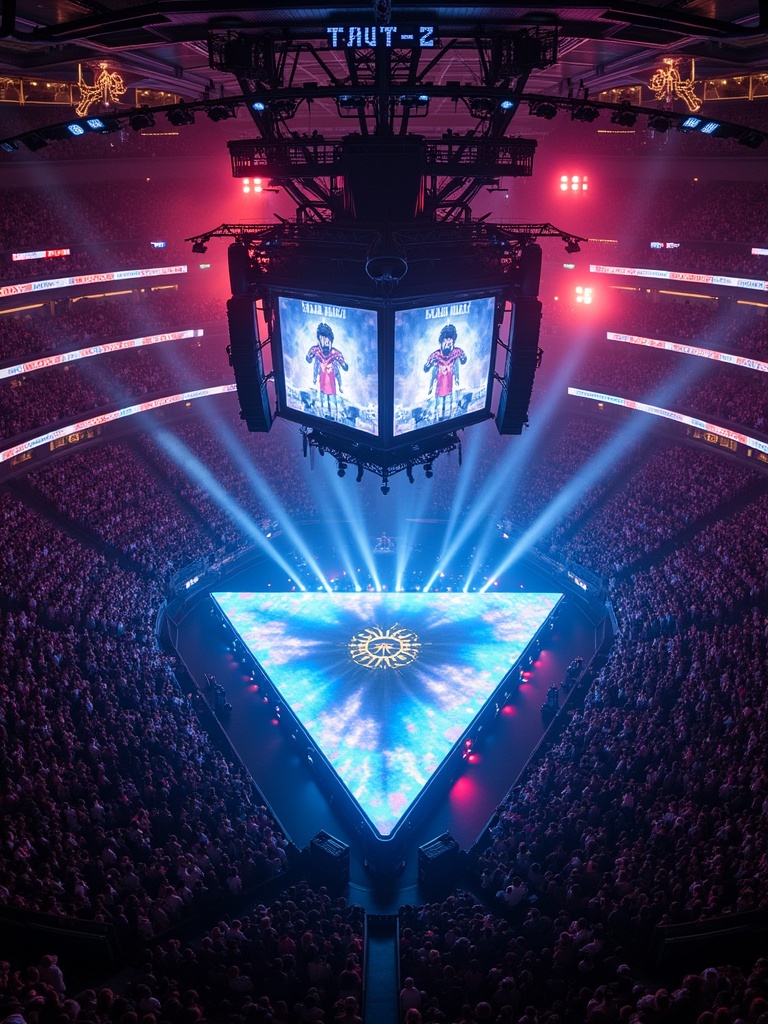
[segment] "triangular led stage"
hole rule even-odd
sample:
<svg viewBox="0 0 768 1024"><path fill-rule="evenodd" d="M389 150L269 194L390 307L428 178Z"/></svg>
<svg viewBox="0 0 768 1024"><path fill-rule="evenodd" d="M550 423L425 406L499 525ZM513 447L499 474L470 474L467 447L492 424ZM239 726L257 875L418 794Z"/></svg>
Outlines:
<svg viewBox="0 0 768 1024"><path fill-rule="evenodd" d="M212 595L239 636L381 837L389 836L512 667L562 596L558 593L217 593Z"/></svg>

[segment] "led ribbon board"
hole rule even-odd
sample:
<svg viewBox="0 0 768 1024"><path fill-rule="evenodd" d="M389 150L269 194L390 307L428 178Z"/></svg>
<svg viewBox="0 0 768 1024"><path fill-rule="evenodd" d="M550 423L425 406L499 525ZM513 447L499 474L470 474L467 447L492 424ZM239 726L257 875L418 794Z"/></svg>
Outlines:
<svg viewBox="0 0 768 1024"><path fill-rule="evenodd" d="M203 337L204 329L189 329L187 330L99 344L85 348L43 357L0 369L0 380L29 373L38 370L48 368L99 355L178 340L183 340L195 337Z"/></svg>
<svg viewBox="0 0 768 1024"><path fill-rule="evenodd" d="M53 429L0 452L0 462L8 461L22 454L71 434L101 426L113 421L181 402L187 402L200 398L236 391L236 384L227 384L162 397L97 415L75 423Z"/></svg>
<svg viewBox="0 0 768 1024"><path fill-rule="evenodd" d="M49 258L69 256L71 253L71 248L60 248L58 249L52 249L12 253L12 261L24 261Z"/></svg>
<svg viewBox="0 0 768 1024"><path fill-rule="evenodd" d="M747 279L721 275L693 273L650 268L617 267L591 264L589 269L591 273L595 273L636 277L643 277L694 284L698 283L764 291L768 291L768 281L755 279Z"/></svg>
<svg viewBox="0 0 768 1024"><path fill-rule="evenodd" d="M745 356L741 356L731 353L663 340L612 332L606 332L606 339L667 351L704 358L729 364L756 370L760 372L768 372L768 363Z"/></svg>
<svg viewBox="0 0 768 1024"><path fill-rule="evenodd" d="M187 273L187 265L134 269L81 275L51 279L44 279L8 285L0 287L0 298L74 286L109 283L133 279L146 278Z"/></svg>
<svg viewBox="0 0 768 1024"><path fill-rule="evenodd" d="M340 779L381 838L389 836L462 737L562 597L560 593L447 594L443 593L221 593L212 595L225 616Z"/></svg>
<svg viewBox="0 0 768 1024"><path fill-rule="evenodd" d="M750 436L698 418L672 410L621 397L573 387L568 387L568 394L573 396L592 400L601 403L611 404L643 412L694 427L727 439L738 442L763 453L768 453L768 442Z"/></svg>

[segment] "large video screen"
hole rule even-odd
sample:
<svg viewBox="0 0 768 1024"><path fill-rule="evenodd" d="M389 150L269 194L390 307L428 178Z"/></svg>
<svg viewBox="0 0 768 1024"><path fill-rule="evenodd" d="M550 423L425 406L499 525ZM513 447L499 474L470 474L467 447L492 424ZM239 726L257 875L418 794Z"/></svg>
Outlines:
<svg viewBox="0 0 768 1024"><path fill-rule="evenodd" d="M280 296L279 304L280 331L287 409L377 436L379 431L378 386L378 316L376 311L320 301Z"/></svg>
<svg viewBox="0 0 768 1024"><path fill-rule="evenodd" d="M393 433L397 436L450 421L487 408L491 356L493 344L495 297L487 296L460 301L396 311L394 334L394 388Z"/></svg>

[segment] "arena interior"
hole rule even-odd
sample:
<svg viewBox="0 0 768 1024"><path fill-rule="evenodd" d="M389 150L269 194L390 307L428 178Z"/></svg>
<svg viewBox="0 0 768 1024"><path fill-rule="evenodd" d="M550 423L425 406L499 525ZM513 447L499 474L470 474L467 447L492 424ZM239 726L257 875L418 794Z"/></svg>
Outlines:
<svg viewBox="0 0 768 1024"><path fill-rule="evenodd" d="M328 8L182 0L3 0L0 60L0 1022L12 1024L756 1024L768 1023L768 316L768 3L747 1L419 6L387 0Z"/></svg>

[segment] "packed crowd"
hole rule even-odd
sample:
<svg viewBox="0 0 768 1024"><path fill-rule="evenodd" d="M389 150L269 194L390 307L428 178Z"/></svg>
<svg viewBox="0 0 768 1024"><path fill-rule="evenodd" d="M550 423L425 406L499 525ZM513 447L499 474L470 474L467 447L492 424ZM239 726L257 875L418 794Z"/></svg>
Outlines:
<svg viewBox="0 0 768 1024"><path fill-rule="evenodd" d="M403 917L403 974L415 979L413 1008L424 1020L477 1021L573 1013L620 987L624 1005L639 1013L664 995L628 979L641 961L656 925L755 908L768 901L765 866L768 777L761 757L768 721L761 699L768 646L764 615L768 498L696 533L696 523L753 479L709 454L671 447L636 467L630 453L611 483L576 512L556 542L597 572L615 572L666 539L695 534L668 556L611 587L622 630L605 666L563 735L499 809L497 827L476 852L475 889L498 904L493 912L459 896L438 907L406 908ZM214 518L203 528L195 516L209 514L200 480L182 494L183 472L158 441L143 441L141 458L127 445L91 450L33 475L33 484L65 515L99 534L141 567L141 575L115 566L3 494L3 513L13 539L3 551L4 737L7 782L2 798L4 899L18 905L113 923L120 933L146 938L163 931L185 907L211 907L211 898L281 872L288 856L285 842L240 772L213 751L173 681L167 659L152 649L147 616L162 580L180 561L228 539ZM248 1019L277 1010L287 1022L302 1021L322 1002L325 977L331 1013L342 986L328 983L345 950L323 950L296 925L295 934L251 917L233 950L219 924L198 952L163 946L162 963L180 963L188 980L211 968L204 994L194 984L202 1014L244 1015ZM607 426L592 437L571 421L551 438L553 475L530 469L519 481L520 497L508 510L529 523L548 502L558 464L572 476L606 442ZM173 432L204 463L215 458L224 486L249 473L190 424ZM268 484L295 488L295 473L260 449L270 439L258 438L252 458ZM160 471L175 493L173 500L151 478ZM181 991L164 984L156 999L177 999ZM220 948L227 969L209 953ZM303 961L303 942L316 946Z"/></svg>
<svg viewBox="0 0 768 1024"><path fill-rule="evenodd" d="M642 984L634 976L659 925L697 922L757 909L768 905L768 875L766 871L768 780L763 754L768 736L768 713L762 699L768 653L765 541L768 534L768 501L764 497L705 530L650 570L639 572L613 589L622 630L610 654L558 742L537 761L499 807L494 827L473 852L475 890L497 906L493 914L472 894L401 911L401 969L409 977L401 996L401 1012L414 1007L425 1021L585 1020L698 1021L718 1010L718 1020L757 1019L768 1007L754 991L744 1005L732 998L725 978L737 976L735 968L712 968L672 991Z"/></svg>
<svg viewBox="0 0 768 1024"><path fill-rule="evenodd" d="M134 296L98 301L80 301L57 303L55 315L48 310L33 314L0 313L0 360L7 362L99 341L140 337L172 330L203 326L215 322L223 323L226 315L223 300L212 300L183 288L176 288Z"/></svg>
<svg viewBox="0 0 768 1024"><path fill-rule="evenodd" d="M177 568L209 553L212 547L212 539L204 523L194 518L163 484L161 475L155 468L145 465L127 445L107 444L82 453L75 453L68 459L30 474L30 482L44 496L54 502L58 513L94 530L103 541L126 556L139 567L164 580Z"/></svg>
<svg viewBox="0 0 768 1024"><path fill-rule="evenodd" d="M599 194L596 190L584 215L589 217L590 230L581 232L577 221L574 230L593 238L618 238L620 245L629 248L640 244L650 258L662 258L681 250L648 249L649 241L680 242L682 250L684 242L738 243L765 248L768 237L768 216L765 211L768 188L761 179L732 181L705 175L656 181L636 185L635 196L639 201L628 205L626 199L627 179L600 182ZM714 245L711 252L716 253L718 248Z"/></svg>
<svg viewBox="0 0 768 1024"><path fill-rule="evenodd" d="M758 369L732 365L715 360L613 341L603 341L582 361L574 375L574 386L644 402L732 425L750 428L762 433L766 432L766 373Z"/></svg>
<svg viewBox="0 0 768 1024"><path fill-rule="evenodd" d="M208 1021L212 1024L249 1021L253 1024L304 1024L311 1021L338 1020L358 1024L362 1001L363 909L332 896L322 887L315 891L303 882L288 888L270 905L258 904L240 917L226 916L193 945L173 939L147 950L133 981L120 993L108 988L72 992L65 957L45 956L37 966L16 972L7 964L0 965L0 1009L5 1019L14 1012L27 1024L37 1024L53 1012L75 1024L98 1020L104 1024L119 1024L128 1020ZM41 997L45 1007L42 1017L39 1011Z"/></svg>
<svg viewBox="0 0 768 1024"><path fill-rule="evenodd" d="M562 561L573 560L608 578L614 576L660 547L664 542L674 538L732 499L757 478L740 467L722 461L713 463L710 454L679 446L654 444L654 452L648 460L639 465L619 490L590 507L587 517L565 516L549 536L550 552ZM630 458L638 456L634 450Z"/></svg>
<svg viewBox="0 0 768 1024"><path fill-rule="evenodd" d="M194 910L210 909L231 894L284 872L288 861L288 845L244 770L216 751L174 678L173 660L154 649L151 621L161 592L156 581L120 567L62 532L6 494L1 494L2 516L6 531L0 565L0 647L0 727L2 771L0 850L0 900L14 906L110 924L125 941L147 940Z"/></svg>
<svg viewBox="0 0 768 1024"><path fill-rule="evenodd" d="M658 987L622 958L631 951L606 939L606 930L572 911L549 914L534 907L517 915L494 916L471 894L458 892L441 903L402 907L400 958L403 986L398 996L401 1024L604 1024L615 1021L651 1024L734 1024L738 1021L763 1023L768 1005L768 958L762 957L750 967L715 965L684 976L675 987Z"/></svg>
<svg viewBox="0 0 768 1024"><path fill-rule="evenodd" d="M188 179L181 190L176 179L156 180L148 177L139 181L116 180L61 186L54 189L34 188L8 188L0 199L0 252L8 253L27 250L50 249L79 245L123 243L129 240L141 241L149 247L150 241L182 239L200 230L200 224L190 230L185 229L209 205L211 198L210 182L203 178Z"/></svg>
<svg viewBox="0 0 768 1024"><path fill-rule="evenodd" d="M0 383L0 437L10 437L108 405L124 406L132 404L153 393L171 394L231 382L224 344L205 337L168 341L141 348L108 353L13 377Z"/></svg>
<svg viewBox="0 0 768 1024"><path fill-rule="evenodd" d="M402 911L403 1018L409 1021L538 1024L636 1019L639 1024L762 1024L768 1010L768 965L761 962L747 978L734 967L688 976L677 991L658 990L635 976L657 926L766 907L768 900L768 709L763 699L768 661L768 498L762 497L712 523L713 514L756 485L756 477L710 454L669 446L638 463L637 451L625 445L598 471L613 429L558 415L556 427L540 432L536 459L500 461L504 444L496 437L473 456L476 481L507 481L489 505L527 528L579 477L586 483L540 531L543 548L607 576L621 629L610 655L555 745L544 751L500 806L494 828L473 850L471 881L489 908L466 894ZM268 437L245 434L232 405L229 415L213 415L135 442L91 448L31 473L30 505L0 491L4 537L0 560L0 900L13 906L110 924L128 942L148 943L197 909L220 919L222 902L291 865L291 846L245 772L215 749L173 676L174 661L154 648L151 620L173 572L191 560L246 546L279 500L287 518L315 519L329 508L301 458L296 433L280 422ZM195 949L172 940L157 946L126 995L94 990L71 1001L50 962L22 976L0 969L0 986L26 1024L108 1024L305 1022L333 1018L358 1024L361 993L361 913L300 886L272 906L220 921ZM588 387L628 387L647 397L667 381L673 364L679 399L757 424L763 410L745 382L763 375L687 359L691 379L682 379L674 356L613 344L610 355L579 371ZM23 344L10 328L0 341L13 354L60 346L105 331L102 311L55 316L50 334L30 319ZM677 306L674 324L659 303L657 320L687 337L717 325L702 307ZM459 473L455 459L439 469L423 513L450 511ZM110 336L142 334L130 303L118 331L110 309ZM16 388L37 410L45 370ZM378 486L360 489L362 511L381 500ZM139 391L159 363L122 383ZM109 211L103 208L93 228L109 238ZM8 415L26 415L13 390ZM51 403L70 399L51 385ZM83 388L102 383L83 374Z"/></svg>

